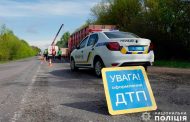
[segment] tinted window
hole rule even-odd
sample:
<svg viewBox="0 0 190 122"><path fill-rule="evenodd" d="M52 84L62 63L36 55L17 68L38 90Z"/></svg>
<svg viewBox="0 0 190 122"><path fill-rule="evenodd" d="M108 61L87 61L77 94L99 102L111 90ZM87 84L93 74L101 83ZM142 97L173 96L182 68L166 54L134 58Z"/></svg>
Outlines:
<svg viewBox="0 0 190 122"><path fill-rule="evenodd" d="M116 32L104 32L104 33L109 39L120 38L140 38L138 36L132 33L127 32L123 32L120 31Z"/></svg>
<svg viewBox="0 0 190 122"><path fill-rule="evenodd" d="M79 49L84 48L87 42L88 37L87 37L80 43L79 48Z"/></svg>
<svg viewBox="0 0 190 122"><path fill-rule="evenodd" d="M98 34L94 34L90 36L87 46L90 46L95 44L98 40Z"/></svg>

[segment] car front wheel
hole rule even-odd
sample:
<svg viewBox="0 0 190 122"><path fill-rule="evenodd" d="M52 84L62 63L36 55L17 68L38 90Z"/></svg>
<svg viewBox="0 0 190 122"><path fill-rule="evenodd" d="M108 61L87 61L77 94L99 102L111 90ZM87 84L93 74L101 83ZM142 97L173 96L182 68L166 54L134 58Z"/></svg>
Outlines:
<svg viewBox="0 0 190 122"><path fill-rule="evenodd" d="M74 59L71 59L70 64L71 71L77 71L79 69L75 66L75 62Z"/></svg>

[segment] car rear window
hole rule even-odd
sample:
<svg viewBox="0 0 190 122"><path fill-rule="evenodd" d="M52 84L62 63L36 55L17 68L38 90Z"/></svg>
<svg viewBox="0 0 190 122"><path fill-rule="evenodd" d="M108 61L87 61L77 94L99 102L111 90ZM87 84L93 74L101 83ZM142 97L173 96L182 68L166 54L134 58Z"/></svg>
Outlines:
<svg viewBox="0 0 190 122"><path fill-rule="evenodd" d="M140 37L132 33L127 32L123 32L119 31L117 32L104 32L104 33L109 39L120 38L138 38Z"/></svg>

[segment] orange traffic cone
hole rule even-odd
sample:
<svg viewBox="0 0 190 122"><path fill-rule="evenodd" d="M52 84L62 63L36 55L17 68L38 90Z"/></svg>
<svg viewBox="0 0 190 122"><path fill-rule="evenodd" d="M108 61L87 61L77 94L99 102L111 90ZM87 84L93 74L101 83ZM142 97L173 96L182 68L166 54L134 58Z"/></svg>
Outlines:
<svg viewBox="0 0 190 122"><path fill-rule="evenodd" d="M49 61L49 67L52 67L52 62L50 58Z"/></svg>

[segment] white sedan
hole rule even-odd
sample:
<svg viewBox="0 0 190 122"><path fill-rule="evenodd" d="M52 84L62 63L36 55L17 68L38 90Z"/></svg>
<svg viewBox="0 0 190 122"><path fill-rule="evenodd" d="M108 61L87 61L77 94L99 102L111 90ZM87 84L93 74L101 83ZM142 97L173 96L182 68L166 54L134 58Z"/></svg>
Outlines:
<svg viewBox="0 0 190 122"><path fill-rule="evenodd" d="M101 70L103 67L120 66L144 66L146 70L147 66L149 66L153 64L154 60L154 56L153 47L150 40L148 39L141 38L136 35L132 33L119 31L100 31L102 32L98 32L92 33L82 40L75 50L72 51L70 58L70 66L72 71L74 71L78 69L79 68L94 68L95 74L100 77L101 75Z"/></svg>

